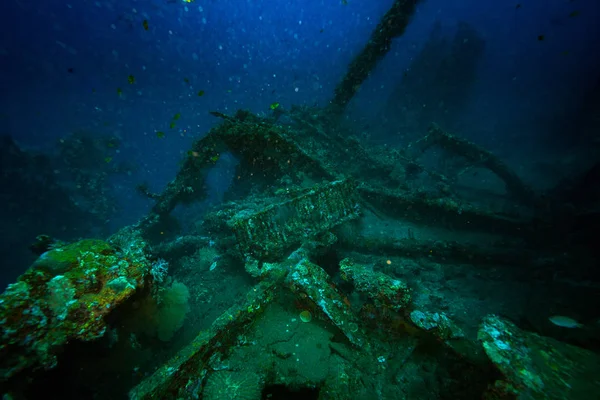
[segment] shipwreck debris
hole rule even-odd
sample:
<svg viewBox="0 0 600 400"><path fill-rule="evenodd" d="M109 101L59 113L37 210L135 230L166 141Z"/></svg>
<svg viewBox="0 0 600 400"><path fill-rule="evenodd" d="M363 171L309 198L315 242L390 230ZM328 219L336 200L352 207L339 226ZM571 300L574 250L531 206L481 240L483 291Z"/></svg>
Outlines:
<svg viewBox="0 0 600 400"><path fill-rule="evenodd" d="M215 110L210 113L223 121L191 145L175 178L157 195L143 185L139 191L156 202L150 213L127 235L127 228L110 240L84 240L68 245L42 238L39 249L49 250L13 285L0 297L0 325L5 333L0 348L2 380L10 379L23 370L55 367L57 352L71 339L91 341L102 337L107 329L106 316L154 275L154 282L167 278L166 261L160 260L153 273L149 258L160 256L176 260L213 245L218 249L203 269L216 277L229 267L244 268L256 283L241 300L234 304L158 370L130 391L131 400L236 397L239 385L247 385L249 398L258 398L267 384L285 385L286 376L273 376L274 368L240 374L225 363L232 350L249 344L245 336L277 299L303 308L305 324L320 322L338 339L323 348L332 354L331 374L312 385L321 388L322 399L395 398L403 374L387 375L392 368L402 368L422 339L449 350L464 364L491 367L491 361L505 377L487 390L488 399L508 399L525 392L537 399L547 390L561 400L572 395L571 384L578 384L577 390L599 390L592 374L600 366L595 355L521 330L494 315L485 318L478 335L490 360L473 357L482 348L458 327L451 312L414 308L412 291L404 281L373 269L352 259L352 252L384 252L391 257L426 258L441 264L455 262L483 266L499 263L520 266L534 265L538 248L521 247L487 241L455 242L455 230L484 232L496 239L508 234L519 240L534 235L529 218L492 211L460 199L443 173L428 170L417 158L434 145L466 159L469 164L485 167L503 180L512 199L528 206L537 205L536 195L509 167L490 152L466 140L451 135L436 126L407 150L371 145L354 136L340 134L330 117L339 117L379 61L389 50L393 38L403 34L420 0L395 0L338 86L330 106L324 110L292 106L288 112L274 105L272 118L260 117L242 109L230 116ZM194 222L211 227L210 232L165 238L157 227L175 219L171 214L178 204L190 204L206 198L206 175L226 151L239 160L234 183L229 190L231 201L220 205ZM383 223L367 233L338 241L336 233L363 215L363 207L374 214L374 220L390 217L422 226L431 235L427 239L373 234L376 228L388 235ZM331 278L337 273L360 301L355 307ZM382 387L390 377L396 379L385 398ZM275 352L274 361L291 358L293 353ZM453 234L437 237L432 227L440 227ZM567 365L557 365L560 359L567 359ZM575 357L584 362L576 366Z"/></svg>
<svg viewBox="0 0 600 400"><path fill-rule="evenodd" d="M489 151L482 148L475 144L457 136L449 134L433 123L427 135L409 146L412 153L415 158L422 153L431 147L436 145L441 147L445 150L462 157L474 164L488 169L494 173L503 180L509 193L518 201L527 206L534 206L536 203L536 197L533 191L523 183L516 173L510 169L507 165Z"/></svg>
<svg viewBox="0 0 600 400"><path fill-rule="evenodd" d="M235 234L238 243L244 255L253 257L260 260L279 260L283 258L285 251L299 246L304 242L323 233L344 222L358 217L360 208L358 202L353 183L347 180L323 185L318 185L290 199L271 204L261 209L254 211L243 210L235 215L229 222Z"/></svg>

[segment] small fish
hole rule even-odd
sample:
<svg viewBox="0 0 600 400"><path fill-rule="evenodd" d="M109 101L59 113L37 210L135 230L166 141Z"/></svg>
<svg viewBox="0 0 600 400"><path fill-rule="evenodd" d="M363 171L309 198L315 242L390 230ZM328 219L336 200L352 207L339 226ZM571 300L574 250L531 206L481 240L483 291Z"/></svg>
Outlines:
<svg viewBox="0 0 600 400"><path fill-rule="evenodd" d="M156 132L156 136L159 138L161 138L161 139L165 137L165 133L161 131L157 131L159 132Z"/></svg>
<svg viewBox="0 0 600 400"><path fill-rule="evenodd" d="M518 9L522 8L521 7L521 4L516 4L515 8Z"/></svg>
<svg viewBox="0 0 600 400"><path fill-rule="evenodd" d="M571 12L569 15L569 17L575 17L579 15L580 14L579 11L576 10L576 11Z"/></svg>
<svg viewBox="0 0 600 400"><path fill-rule="evenodd" d="M200 97L202 97L205 93L205 91L203 90L199 90L201 91L198 91L197 95Z"/></svg>
<svg viewBox="0 0 600 400"><path fill-rule="evenodd" d="M149 24L147 20L143 20L142 24L144 29L144 30L148 31L149 29Z"/></svg>
<svg viewBox="0 0 600 400"><path fill-rule="evenodd" d="M134 84L135 82L135 77L133 75L129 75L128 78L129 85L130 84Z"/></svg>
<svg viewBox="0 0 600 400"><path fill-rule="evenodd" d="M123 93L121 88L117 88L117 92L118 96L122 96Z"/></svg>
<svg viewBox="0 0 600 400"><path fill-rule="evenodd" d="M178 113L174 115L173 120L177 120L180 119L181 115L182 114Z"/></svg>
<svg viewBox="0 0 600 400"><path fill-rule="evenodd" d="M174 129L176 126L176 122L174 121L172 121L169 126L171 128L169 129Z"/></svg>
<svg viewBox="0 0 600 400"><path fill-rule="evenodd" d="M270 106L271 111L272 110L276 110L280 105L280 103L276 102L274 104L273 102Z"/></svg>
<svg viewBox="0 0 600 400"><path fill-rule="evenodd" d="M105 163L110 163L112 161L112 157L105 157L104 159Z"/></svg>
<svg viewBox="0 0 600 400"><path fill-rule="evenodd" d="M570 317L556 315L554 316L549 317L549 321L555 325L566 328L581 328L584 326Z"/></svg>
<svg viewBox="0 0 600 400"><path fill-rule="evenodd" d="M183 78L183 79L186 84L190 84L190 80L186 77Z"/></svg>
<svg viewBox="0 0 600 400"><path fill-rule="evenodd" d="M537 40L539 41L543 41L545 39L544 35L538 35Z"/></svg>
<svg viewBox="0 0 600 400"><path fill-rule="evenodd" d="M216 154L218 155L216 155L212 157L211 156L211 160L214 164L215 163L219 160L220 156L221 155Z"/></svg>
<svg viewBox="0 0 600 400"><path fill-rule="evenodd" d="M74 73L74 68L71 67L67 69L68 73L72 73L70 74Z"/></svg>

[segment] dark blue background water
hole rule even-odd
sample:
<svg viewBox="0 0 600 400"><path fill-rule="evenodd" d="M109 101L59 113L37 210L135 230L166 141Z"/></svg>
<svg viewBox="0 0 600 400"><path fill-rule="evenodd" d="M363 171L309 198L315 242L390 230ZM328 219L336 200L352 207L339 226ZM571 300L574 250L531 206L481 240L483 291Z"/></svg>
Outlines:
<svg viewBox="0 0 600 400"><path fill-rule="evenodd" d="M137 163L139 170L114 182L122 204L121 217L112 223L116 226L136 221L150 205L133 191L134 184L147 180L156 191L172 178L191 141L217 123L208 113L209 109L229 113L241 108L268 113L270 103L326 105L352 57L358 53L392 0L370 1L349 0L346 6L337 0L297 1L131 1L58 1L4 0L0 5L0 130L13 136L22 147L51 150L58 139L76 130L120 136L123 144L106 156ZM514 1L453 1L431 0L421 4L405 35L397 40L349 108L349 118L370 122L370 129L381 138L387 133L378 131L377 118L389 93L421 50L436 20L450 35L460 20L470 23L485 41L485 49L464 115L460 116L463 128L460 134L481 143L506 159L520 159L573 144L568 127L576 122L586 90L597 81L600 62L599 2L595 1L542 0L518 2ZM223 189L228 183L227 176L216 175L212 182ZM168 126L176 113L182 113L175 129ZM165 131L165 138L157 138L156 131ZM135 76L135 84L128 83L128 75ZM143 21L148 20L148 30L144 30Z"/></svg>

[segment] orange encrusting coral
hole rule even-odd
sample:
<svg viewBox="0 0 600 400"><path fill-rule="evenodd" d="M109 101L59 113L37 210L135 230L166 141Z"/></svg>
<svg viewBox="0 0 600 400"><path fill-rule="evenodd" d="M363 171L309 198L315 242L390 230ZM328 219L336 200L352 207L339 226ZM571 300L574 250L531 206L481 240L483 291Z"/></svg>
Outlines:
<svg viewBox="0 0 600 400"><path fill-rule="evenodd" d="M127 256L103 240L84 240L45 252L25 273L0 296L0 326L4 333L0 346L0 368L3 372L0 380L4 380L29 367L53 368L57 361L56 355L63 345L74 339L89 341L103 336L107 328L105 316L133 294L139 287L143 286L146 273L149 269L148 261L141 250Z"/></svg>

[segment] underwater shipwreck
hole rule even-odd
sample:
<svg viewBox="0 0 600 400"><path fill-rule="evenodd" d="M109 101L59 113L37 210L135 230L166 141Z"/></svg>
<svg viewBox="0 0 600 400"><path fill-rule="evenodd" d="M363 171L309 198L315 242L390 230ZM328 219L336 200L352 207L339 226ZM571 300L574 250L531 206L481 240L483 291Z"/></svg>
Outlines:
<svg viewBox="0 0 600 400"><path fill-rule="evenodd" d="M33 248L40 258L0 296L0 381L5 398L35 398L60 386L62 395L85 396L82 387L89 387L88 398L173 399L225 399L298 398L327 400L360 399L589 399L600 392L600 356L586 347L600 349L598 334L560 339L534 332L547 322L542 296L525 299L539 323L511 320L510 309L521 303L523 292L538 293L528 284L547 288L562 281L593 281L597 255L587 241L593 235L595 214L581 200L597 167L544 194L531 189L509 166L491 152L434 123L420 138L404 148L372 144L352 134L344 122L344 109L389 48L392 39L403 33L418 2L398 0L383 18L364 49L353 61L326 109L306 106L278 107L269 115L257 115L241 109L231 116L217 111L210 113L221 122L191 146L175 178L158 194L140 186L140 191L155 202L148 216L108 237L68 242L41 234ZM213 317L211 325L189 334L194 337L159 364L136 375L126 371L126 346L150 354L162 345L140 338L140 329L166 313L172 328L158 329L157 336L170 339L189 317L179 306L196 295L189 279L200 282L216 275L222 286L242 291ZM207 197L206 178L224 152L240 160L224 202L193 218L197 231L181 233L174 211L198 203ZM484 303L493 298L498 281L515 287L515 297L491 311ZM461 301L461 279L473 279L481 284L478 300ZM598 289L571 285L573 291L559 295L595 302ZM183 284L168 275L184 275L182 262L203 265ZM486 188L471 185L468 178L474 172L486 176ZM119 382L109 371L121 362L124 366ZM228 281L227 271L245 277Z"/></svg>

